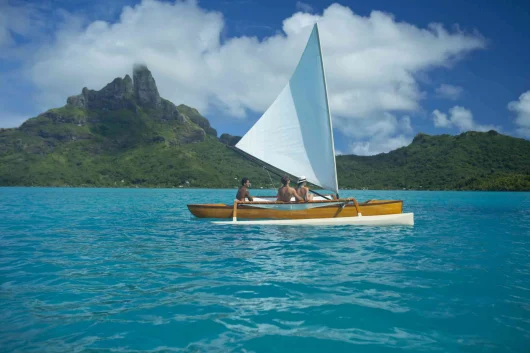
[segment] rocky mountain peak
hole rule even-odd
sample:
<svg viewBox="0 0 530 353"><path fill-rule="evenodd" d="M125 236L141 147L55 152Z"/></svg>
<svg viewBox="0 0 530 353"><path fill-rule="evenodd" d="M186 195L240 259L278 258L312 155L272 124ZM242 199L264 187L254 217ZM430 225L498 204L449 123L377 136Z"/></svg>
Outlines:
<svg viewBox="0 0 530 353"><path fill-rule="evenodd" d="M135 64L133 70L133 80L128 74L123 78L118 77L98 91L83 88L82 93L79 95L68 97L67 104L76 107L84 109L102 109L111 110L127 108L133 108L135 103L142 107L156 109L161 107L161 99L154 79L149 69L144 64Z"/></svg>
<svg viewBox="0 0 530 353"><path fill-rule="evenodd" d="M178 129L179 140L183 143L197 142L204 140L206 135L217 137L217 131L210 124L208 120L195 109L182 105L177 108L173 103L160 97L155 81L150 70L144 64L134 64L132 78L128 75L122 78L118 77L97 92L84 87L80 95L68 97L67 106L84 109L88 121L101 123L110 117L114 117L109 120L111 125L121 117L128 116L127 122L131 124L142 114L156 122L180 125ZM64 121L64 117L53 112L49 118L55 121ZM117 115L113 115L115 110L124 110Z"/></svg>
<svg viewBox="0 0 530 353"><path fill-rule="evenodd" d="M240 136L234 136L227 133L223 133L219 138L221 142L225 144L230 146L234 146L240 141L242 137Z"/></svg>
<svg viewBox="0 0 530 353"><path fill-rule="evenodd" d="M161 100L155 81L150 71L146 65L140 64L135 64L133 69L134 91L135 98L139 105L151 108L156 108L160 106Z"/></svg>
<svg viewBox="0 0 530 353"><path fill-rule="evenodd" d="M129 75L127 75L123 78L116 78L99 91L90 90L85 87L82 89L82 93L79 95L68 97L67 104L78 108L89 109L102 109L113 110L117 109L130 108L133 104L132 100L134 96L133 91L133 82Z"/></svg>

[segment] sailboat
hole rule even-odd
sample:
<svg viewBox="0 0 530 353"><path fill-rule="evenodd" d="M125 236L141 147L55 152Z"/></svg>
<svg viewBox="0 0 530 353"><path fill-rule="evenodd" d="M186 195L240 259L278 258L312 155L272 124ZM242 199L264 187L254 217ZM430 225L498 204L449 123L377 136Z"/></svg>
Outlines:
<svg viewBox="0 0 530 353"><path fill-rule="evenodd" d="M234 199L234 204L188 204L188 208L193 215L200 218L231 219L230 221L217 221L213 223L224 224L330 225L341 224L372 225L414 225L413 213L403 213L403 200L370 200L360 203L354 198L340 198L336 166L332 121L328 101L327 88L319 36L318 25L315 24L299 62L289 81L273 103L233 148L262 165L296 177L305 176L307 181L325 190L332 191L334 195L323 195L319 193L311 202L277 202L275 197L254 197L252 201L241 202Z"/></svg>

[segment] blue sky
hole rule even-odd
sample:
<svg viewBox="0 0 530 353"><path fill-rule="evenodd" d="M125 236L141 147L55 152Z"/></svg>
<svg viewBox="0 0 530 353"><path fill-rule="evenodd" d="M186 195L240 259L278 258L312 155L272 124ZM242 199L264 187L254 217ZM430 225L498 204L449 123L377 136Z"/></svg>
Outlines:
<svg viewBox="0 0 530 353"><path fill-rule="evenodd" d="M287 81L301 53L312 21L318 21L321 28L325 63L335 130L336 148L343 153L370 154L388 151L409 143L416 133L440 134L493 128L512 136L530 139L530 3L526 1L429 2L421 1L264 1L240 0L184 2L140 1L118 0L110 5L102 1L0 1L0 127L13 127L47 109L63 105L69 95L79 94L83 85L96 90L114 78L131 72L133 62L141 61L147 64L155 76L161 95L177 104L182 103L197 107L220 133L244 134L273 100ZM436 30L432 23L442 24L443 30Z"/></svg>

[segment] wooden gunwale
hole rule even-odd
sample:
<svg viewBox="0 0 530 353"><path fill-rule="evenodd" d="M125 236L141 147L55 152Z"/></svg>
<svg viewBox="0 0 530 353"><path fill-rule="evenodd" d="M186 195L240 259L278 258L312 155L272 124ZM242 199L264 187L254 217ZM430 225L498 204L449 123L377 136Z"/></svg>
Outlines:
<svg viewBox="0 0 530 353"><path fill-rule="evenodd" d="M341 203L352 202L352 199L338 199L336 200L320 200L305 202L296 202L298 201L291 202L273 201L269 202L261 201L239 201L237 205L244 206L249 205L264 204L268 205L281 204L301 204L326 203L330 203L329 207L338 207L337 203ZM404 202L401 200L383 200L379 201L375 200L369 200L362 203L358 203L358 206L375 206L394 203L399 202ZM211 208L218 208L222 206L233 207L232 205L224 204L188 204L188 206L200 207Z"/></svg>
<svg viewBox="0 0 530 353"><path fill-rule="evenodd" d="M195 216L199 218L218 218L247 219L299 219L322 218L350 217L392 214L402 214L403 202L400 200L385 200L379 201L371 200L367 203L355 204L353 200L344 199L329 201L319 201L311 202L320 206L301 209L277 209L263 208L255 206L256 202L235 202L231 205L223 204L217 204L187 205L190 212ZM303 202L264 202L259 204L275 205L303 205L309 203Z"/></svg>

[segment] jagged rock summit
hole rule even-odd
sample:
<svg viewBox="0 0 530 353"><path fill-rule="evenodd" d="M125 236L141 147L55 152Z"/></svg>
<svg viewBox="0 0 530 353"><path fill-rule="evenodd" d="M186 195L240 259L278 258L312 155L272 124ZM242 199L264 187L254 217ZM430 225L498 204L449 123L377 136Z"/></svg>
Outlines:
<svg viewBox="0 0 530 353"><path fill-rule="evenodd" d="M182 105L176 106L171 102L161 97L157 87L156 82L147 66L143 64L135 64L133 67L133 79L128 74L123 78L116 78L99 91L91 90L85 87L79 95L68 97L67 102L67 106L88 110L97 110L110 111L124 109L132 110L138 112L138 108L142 109L152 118L162 122L168 122L173 121L180 124L187 125L197 125L200 129L196 130L187 141L202 141L206 134L217 137L217 131L210 124L208 120L204 117L195 109Z"/></svg>
<svg viewBox="0 0 530 353"><path fill-rule="evenodd" d="M129 75L126 75L125 78L117 78L100 90L101 91L89 90L88 88L84 87L80 95L68 97L67 104L77 108L88 109L100 109L104 108L113 110L133 107L133 83Z"/></svg>
<svg viewBox="0 0 530 353"><path fill-rule="evenodd" d="M153 108L157 108L160 106L161 100L155 81L152 75L146 65L140 64L135 64L133 69L134 89L135 98L138 103L142 106Z"/></svg>
<svg viewBox="0 0 530 353"><path fill-rule="evenodd" d="M132 77L128 75L122 78L118 77L98 91L84 87L79 95L68 97L65 107L51 109L23 123L20 128L24 133L46 139L51 138L58 141L81 140L105 140L106 148L124 149L143 144L162 143L168 146L186 144L204 141L208 135L217 138L217 131L210 126L210 122L195 109L182 104L178 106L160 96L155 80L150 70L144 64L134 64ZM47 145L54 147L54 142L47 141Z"/></svg>
<svg viewBox="0 0 530 353"><path fill-rule="evenodd" d="M131 103L135 103L142 107L156 109L161 107L162 98L160 96L154 79L149 69L144 64L135 64L133 68L133 76L134 82L128 74L123 78L116 78L99 91L90 90L84 86L80 95L72 96L67 99L67 104L77 108L88 109L98 109L105 108L110 110L114 109L131 108Z"/></svg>
<svg viewBox="0 0 530 353"><path fill-rule="evenodd" d="M242 137L240 136L234 136L227 133L223 133L220 137L220 141L229 146L234 146L240 141Z"/></svg>

